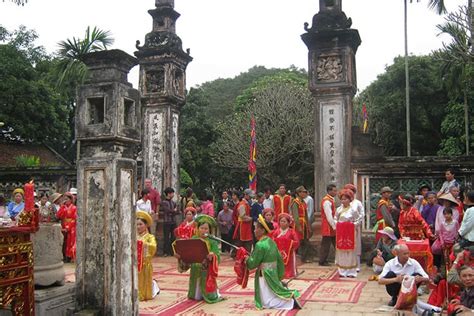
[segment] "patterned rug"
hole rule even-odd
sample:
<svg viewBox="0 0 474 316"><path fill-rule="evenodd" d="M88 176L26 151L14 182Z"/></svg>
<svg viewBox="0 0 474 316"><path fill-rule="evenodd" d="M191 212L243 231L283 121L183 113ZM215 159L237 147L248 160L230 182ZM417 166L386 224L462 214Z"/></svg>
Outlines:
<svg viewBox="0 0 474 316"><path fill-rule="evenodd" d="M208 304L187 299L188 282L189 272L181 273L177 271L176 259L172 257L158 257L153 259L154 277L158 282L161 292L155 299L140 303L140 316L165 315L214 315L233 314L262 315L262 311L256 310L254 303L254 278L252 272L246 289L242 289L235 281L235 274L233 270L233 260L227 255L223 255L219 268L218 285L219 291L225 300L215 304ZM304 309L305 302L352 303L357 303L366 282L358 280L338 279L336 267L320 267L313 263L300 264L298 266L298 272L304 271L298 278L291 281L290 288L298 290L301 294L300 302ZM68 264L66 268L66 282L75 282L74 265ZM265 315L297 315L297 310L287 311L265 310Z"/></svg>

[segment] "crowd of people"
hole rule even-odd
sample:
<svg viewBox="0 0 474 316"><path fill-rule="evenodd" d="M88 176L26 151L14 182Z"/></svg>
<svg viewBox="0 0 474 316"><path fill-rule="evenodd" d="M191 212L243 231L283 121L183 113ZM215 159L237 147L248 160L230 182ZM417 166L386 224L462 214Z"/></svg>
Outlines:
<svg viewBox="0 0 474 316"><path fill-rule="evenodd" d="M245 284L248 270L257 269L255 281L255 303L257 308L271 308L288 309L299 308L297 291L289 289L282 280L290 280L298 276L297 255L305 262L311 262L315 251L309 240L313 233L315 216L320 216L321 229L317 231L322 241L318 250L320 267L332 265L329 261L331 246L335 249L335 264L341 278L356 278L361 269L362 243L362 224L365 218L365 211L362 202L356 199L357 189L352 183L339 187L330 183L316 213L314 200L303 185L290 192L283 183L275 190L267 186L260 194L250 189L224 191L216 202L210 193L198 200L192 189L188 187L178 199L173 188L165 188L162 195L153 187L151 179L145 179L143 188L136 203L139 300L153 299L160 291L157 283L153 278L152 258L156 255L158 246L156 239L158 225L162 225L163 256L175 256L178 260L178 271L190 271L188 298L214 303L223 299L217 287L218 267L222 253L229 253L235 260L240 284ZM394 196L391 187L383 187L380 191L381 197L374 212L373 231L375 235L374 249L367 259L367 264L373 268L374 275L369 280L378 280L391 297L389 306L398 306L400 289L408 276L413 276L413 282L417 284L419 294L429 293L428 302L418 308L436 311L441 308L447 308L453 313L466 311L474 308L474 192L462 192L452 170L446 170L446 181L437 192L425 184L413 195L407 193ZM65 238L64 256L69 260L75 260L76 209L75 204L77 191L73 187L68 193L38 196L36 205L42 222L61 222ZM207 245L209 253L203 262L187 264L174 249L174 240L202 239ZM24 191L16 188L9 204L0 196L0 217L14 219L24 210Z"/></svg>
<svg viewBox="0 0 474 316"><path fill-rule="evenodd" d="M423 185L416 194L401 194L394 197L392 188L383 187L380 192L381 198L377 204L373 229L376 236L374 250L367 259L368 265L373 267L374 274L371 278L386 286L387 292L391 297L389 305L396 305L402 282L406 275L415 275L414 279L418 285L426 284L418 289L419 294L429 293L428 304L421 307L435 309L448 306L458 311L474 307L468 300L472 281L466 281L472 271L464 266L472 267L474 238L474 192L465 192L462 196L459 183L454 179L454 171L446 170L446 181L438 191L433 191L429 186ZM291 193L283 183L275 192L267 186L261 194L248 189L241 191L224 191L217 202L209 193L199 201L189 187L176 205L168 201L159 205L169 217L163 222L171 227L164 229L165 250L175 239L201 238L209 241L208 232L214 229L220 233L220 247L215 247L216 240L212 239L215 258L203 263L205 270L218 265L209 264L213 261L219 263L220 253L229 252L236 262L244 257L243 263L249 268L262 267L254 264L253 260L273 261L270 265L277 273L273 275L274 280L263 283L261 278L256 278L256 288L260 288L259 293L270 293L269 301L256 296L255 300L257 308L296 308L297 293L281 295L281 289L269 288L268 283L274 284L276 280L289 279L299 276L295 256L300 255L303 262L311 262L314 249L308 241L313 232L314 208L315 203L303 186L297 188ZM361 239L365 211L362 202L356 199L357 189L353 184L347 184L340 188L331 183L326 189L327 193L320 202L321 240L319 251L319 265L324 266L332 265L328 261L331 245L335 248L335 262L340 278L356 278L359 272L362 252ZM210 303L220 301L217 288L211 298L207 297L204 283L198 292L190 282L189 298L205 300ZM420 255L410 257L410 252L415 241L426 244L429 250L424 260ZM281 260L265 259L274 245ZM201 276L202 283L210 275L218 275L208 269L205 277ZM268 303L276 297L282 300L275 305ZM168 199L170 193L173 189L169 188L164 192ZM430 256L434 257L434 267L428 260ZM200 231L201 225L205 226L206 234ZM182 223L177 223L174 217L183 219ZM185 272L186 268L181 262L180 269ZM294 300L289 303L289 299L285 301L285 295ZM461 269L466 276L461 278ZM164 255L172 255L167 250ZM206 217L205 224L200 222ZM447 276L456 274L456 278ZM200 278L192 272L193 277Z"/></svg>
<svg viewBox="0 0 474 316"><path fill-rule="evenodd" d="M54 193L50 195L44 192L39 194L34 191L35 204L35 208L38 212L39 221L43 223L61 223L63 236L64 236L63 250L64 260L67 262L74 261L76 257L76 229L77 211L76 207L77 189L72 187L69 191L63 194L59 193ZM9 202L2 196L0 196L0 217L6 224L17 221L20 214L24 211L25 205L25 191L21 188L16 188L12 194L12 198Z"/></svg>

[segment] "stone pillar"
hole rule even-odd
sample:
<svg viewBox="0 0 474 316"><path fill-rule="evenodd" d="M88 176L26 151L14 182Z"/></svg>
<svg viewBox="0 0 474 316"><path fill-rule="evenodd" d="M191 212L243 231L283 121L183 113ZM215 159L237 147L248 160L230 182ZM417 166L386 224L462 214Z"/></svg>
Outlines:
<svg viewBox="0 0 474 316"><path fill-rule="evenodd" d="M144 45L140 46L139 40L136 46L138 50L135 54L139 60L140 67L139 84L142 97L143 113L143 135L142 144L143 166L142 179L150 178L155 188L161 193L166 187L172 187L179 193L179 148L178 131L180 109L185 103L186 92L185 71L188 64L192 59L188 52L183 52L181 39L176 35L175 28L176 21L180 15L174 9L174 0L155 0L155 9L148 11L153 19L152 31L146 35Z"/></svg>
<svg viewBox="0 0 474 316"><path fill-rule="evenodd" d="M314 98L315 129L314 133L315 178L315 204L319 206L319 202L326 193L326 186L331 183L335 184L339 187L351 182L351 153L352 99L356 92L356 70L355 55L361 40L358 31L350 28L352 22L346 16L342 10L341 0L320 0L320 10L313 18L311 29L305 22L306 33L302 35L302 39L309 49L308 57L309 61L309 88Z"/></svg>
<svg viewBox="0 0 474 316"><path fill-rule="evenodd" d="M128 71L139 62L135 58L118 49L87 54L83 60L89 69L89 79L78 90L76 122L76 137L81 143L80 158L77 164L78 174L78 198L76 289L77 306L76 311L91 310L100 315L138 315L136 253L136 234L134 204L136 188L136 156L137 148L140 143L140 102L139 93L127 80Z"/></svg>

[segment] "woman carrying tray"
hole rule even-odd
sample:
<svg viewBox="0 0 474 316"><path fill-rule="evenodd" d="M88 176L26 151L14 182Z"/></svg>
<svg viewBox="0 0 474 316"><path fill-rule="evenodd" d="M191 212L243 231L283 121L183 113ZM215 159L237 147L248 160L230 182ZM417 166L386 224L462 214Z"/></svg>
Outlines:
<svg viewBox="0 0 474 316"><path fill-rule="evenodd" d="M196 217L195 221L197 224L197 234L190 239L201 239L206 243L208 252L209 252L205 259L200 263L187 264L182 261L180 255L175 252L175 256L178 260L179 267L179 271L183 272L191 268L188 292L188 298L195 300L203 300L208 303L216 303L224 299L218 292L217 283L218 265L220 261L220 256L219 243L216 241L209 238L211 228L216 228L217 224L214 218L203 214Z"/></svg>

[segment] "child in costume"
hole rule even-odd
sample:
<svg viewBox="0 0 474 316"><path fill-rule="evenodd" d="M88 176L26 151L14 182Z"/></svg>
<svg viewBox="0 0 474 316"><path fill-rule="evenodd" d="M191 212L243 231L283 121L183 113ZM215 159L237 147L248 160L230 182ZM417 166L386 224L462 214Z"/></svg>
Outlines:
<svg viewBox="0 0 474 316"><path fill-rule="evenodd" d="M137 250L138 272L138 293L140 301L151 300L158 294L160 290L155 280L153 280L153 272L152 259L156 252L157 244L154 235L149 233L149 228L153 223L151 215L143 211L136 211L137 222Z"/></svg>
<svg viewBox="0 0 474 316"><path fill-rule="evenodd" d="M296 298L300 296L298 291L289 289L282 284L281 280L284 274L284 266L282 258L276 244L268 235L273 230L272 223L265 222L264 218L260 215L255 228L255 235L258 241L255 246L254 250L250 256L246 259L246 265L249 270L257 268L255 275L255 302L257 309L270 308L289 310L296 308L300 308Z"/></svg>
<svg viewBox="0 0 474 316"><path fill-rule="evenodd" d="M178 253L175 253L175 257L178 259L179 267L179 271L183 272L191 268L188 293L188 298L195 300L204 300L208 303L216 303L224 299L219 293L217 287L217 283L218 265L220 261L220 256L219 243L216 241L208 237L212 228L216 229L217 224L214 218L207 215L202 214L196 217L195 221L197 224L197 234L192 237L192 239L200 238L206 243L209 251L209 253L206 258L202 263L192 263L190 266L182 262Z"/></svg>
<svg viewBox="0 0 474 316"><path fill-rule="evenodd" d="M187 207L184 211L185 218L183 222L174 230L174 233L177 239L190 239L196 232L196 224L194 220L194 216L197 210L193 207Z"/></svg>
<svg viewBox="0 0 474 316"><path fill-rule="evenodd" d="M286 213L281 213L279 216L279 227L272 232L272 237L276 244L282 256L283 261L285 266L284 278L290 278L295 277L297 273L296 264L296 251L299 246L299 240L298 235L293 228L293 220L292 216Z"/></svg>

